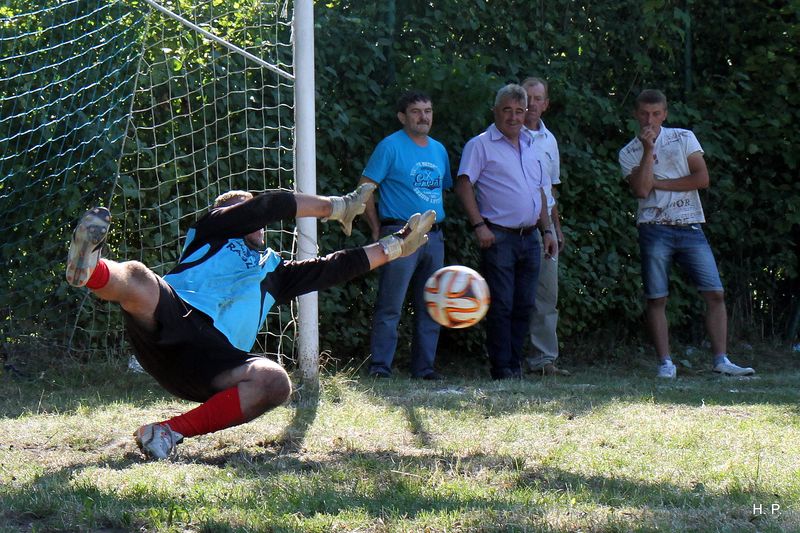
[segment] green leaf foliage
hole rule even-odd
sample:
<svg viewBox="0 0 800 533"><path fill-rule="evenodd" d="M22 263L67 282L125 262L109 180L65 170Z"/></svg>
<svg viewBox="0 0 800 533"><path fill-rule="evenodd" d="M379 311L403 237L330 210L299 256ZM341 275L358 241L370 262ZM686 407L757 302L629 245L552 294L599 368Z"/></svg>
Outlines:
<svg viewBox="0 0 800 533"><path fill-rule="evenodd" d="M620 342L645 341L635 224L636 203L618 169L617 153L636 133L630 111L636 94L645 87L662 88L670 99L669 125L693 129L704 148L712 186L702 193L710 235L726 288L732 335L740 338L781 336L798 323L796 296L799 287L800 213L797 143L793 126L799 123L798 56L800 0L649 0L514 2L507 0L390 0L386 2L328 0L315 4L318 193L336 195L353 189L376 143L400 127L393 106L401 91L415 86L432 94L435 113L432 135L447 146L455 173L464 144L489 125L494 94L503 84L535 75L549 79L551 106L544 119L559 140L563 160L559 202L568 246L561 260L560 336L565 354L603 356ZM87 62L113 74L115 64L137 65L136 54L144 53L138 85L116 96L107 90L113 79L103 76L95 92L110 94L103 105L72 105L71 128L49 117L62 115L56 96L41 94L48 54L31 54L26 62L0 62L0 120L28 108L30 122L17 138L7 133L0 154L30 145L28 152L0 167L0 189L2 281L0 285L1 337L37 315L41 331L60 321L71 326L73 313L92 304L55 282L64 274L52 267L63 254L72 221L87 205L104 200L118 169L116 159L124 134L127 111L145 110L163 129L129 128L118 181L119 202L163 206L122 223L137 230L110 247L121 252L141 250L141 258L156 269L168 268L180 249L179 235L218 192L217 180L228 175L232 186L245 188L254 181L252 168L292 168L290 151L265 152L279 142L269 119L244 110L248 105L288 106L292 99L290 87L268 88L266 74L233 58L225 68L191 31L177 31L175 41L151 47L159 38L146 22L147 7L135 2L41 33L41 18L14 19L28 4L13 0L0 7L0 36L18 35L14 45L25 53L86 35L106 19L117 20L99 40L110 44L125 31L136 31L145 46L109 46L115 51ZM375 273L320 294L321 347L340 360L367 358L377 277ZM668 313L675 338L694 343L703 335L702 304L693 286L675 272ZM446 263L478 267L478 247L453 193L446 197ZM246 48L262 45L257 2L240 2L235 14L215 21L213 30ZM443 332L440 353L444 358L477 361L483 353L483 331L481 327ZM321 224L320 253L368 243L368 227L361 220L346 239L335 224ZM85 67L66 63L51 81L66 93L91 82L71 74ZM405 316L397 359L408 355L412 324ZM179 210L171 199L192 194L199 200L192 210ZM285 49L266 59L285 66L293 62ZM276 169L274 183L292 183L289 178ZM168 160L158 155L155 144L175 155ZM224 142L208 142L212 135L227 135ZM134 72L123 71L119 79L132 80ZM56 148L66 155L59 161L51 156ZM135 166L142 170L134 178L126 171ZM176 83L175 74L185 74L186 84ZM37 249L20 247L23 242L36 242ZM243 159L241 147L253 147Z"/></svg>
<svg viewBox="0 0 800 533"><path fill-rule="evenodd" d="M316 4L319 190L328 193L352 189L377 141L399 128L393 105L402 90L417 86L433 96L435 117L432 135L447 146L455 173L464 143L490 125L493 96L502 84L535 75L549 79L551 106L544 119L559 140L562 154L561 207L568 248L561 261L559 335L565 351L578 350L592 356L603 355L621 341L640 338L645 343L638 248L635 226L636 203L619 171L617 151L636 134L631 114L633 99L642 88L662 88L671 100L668 125L693 129L704 148L712 179L710 189L702 193L708 222L707 232L716 254L726 288L732 335L739 338L783 336L798 286L798 153L791 126L798 122L798 1L650 1L578 2L560 0L522 5L508 1L428 2L398 0L382 3L339 1ZM377 276L370 276L349 299L347 287L321 301L321 316L348 316L346 321L330 321L323 329L323 343L336 354L368 354L368 333ZM695 343L703 336L702 303L691 284L674 272L669 309L673 338ZM446 262L477 266L477 246L452 193L446 203ZM482 354L480 325L472 330L444 332L439 354L453 358ZM322 250L367 242L365 223L347 244L330 229L322 230ZM400 358L408 352L411 324L408 320L401 329Z"/></svg>

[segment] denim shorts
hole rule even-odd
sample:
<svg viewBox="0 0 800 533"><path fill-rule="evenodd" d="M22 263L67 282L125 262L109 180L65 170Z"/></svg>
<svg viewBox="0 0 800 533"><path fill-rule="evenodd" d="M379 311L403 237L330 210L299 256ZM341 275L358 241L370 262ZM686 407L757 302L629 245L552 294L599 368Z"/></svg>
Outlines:
<svg viewBox="0 0 800 533"><path fill-rule="evenodd" d="M669 274L673 261L686 273L699 291L706 292L724 291L722 285L714 256L700 224L676 226L652 224L642 224L638 226L641 266L645 297L649 299L661 298L669 295Z"/></svg>

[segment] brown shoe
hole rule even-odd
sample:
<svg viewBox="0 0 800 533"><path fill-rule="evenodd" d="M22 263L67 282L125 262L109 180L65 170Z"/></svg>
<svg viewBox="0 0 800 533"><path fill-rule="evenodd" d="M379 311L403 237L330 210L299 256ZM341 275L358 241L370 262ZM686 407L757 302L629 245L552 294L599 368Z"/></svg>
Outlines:
<svg viewBox="0 0 800 533"><path fill-rule="evenodd" d="M569 371L557 367L551 363L547 363L541 368L534 371L534 373L540 374L546 376L567 376L571 375Z"/></svg>

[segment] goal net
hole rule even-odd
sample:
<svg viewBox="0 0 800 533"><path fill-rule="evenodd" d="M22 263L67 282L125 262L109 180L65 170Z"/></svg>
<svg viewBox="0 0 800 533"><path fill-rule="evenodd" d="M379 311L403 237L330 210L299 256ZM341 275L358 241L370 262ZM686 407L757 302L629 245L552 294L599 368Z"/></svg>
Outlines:
<svg viewBox="0 0 800 533"><path fill-rule="evenodd" d="M214 0L119 2L104 0L45 0L45 7L14 0L0 8L0 45L8 52L0 60L0 181L0 226L2 262L0 314L3 343L22 349L32 345L77 350L124 348L120 311L63 282L67 244L76 220L91 205L108 205L114 218L105 255L116 260L140 260L159 274L164 274L176 263L187 228L204 213L217 195L231 189L258 191L271 188L294 189L294 97L291 5L286 2ZM295 326L293 306L271 313L256 350L291 357ZM268 245L291 256L295 249L294 226L268 228Z"/></svg>

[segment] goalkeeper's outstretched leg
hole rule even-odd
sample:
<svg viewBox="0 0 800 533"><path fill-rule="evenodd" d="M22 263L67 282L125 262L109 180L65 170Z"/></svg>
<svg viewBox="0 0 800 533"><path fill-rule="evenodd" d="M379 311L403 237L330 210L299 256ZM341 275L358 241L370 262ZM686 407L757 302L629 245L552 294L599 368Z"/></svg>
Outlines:
<svg viewBox="0 0 800 533"><path fill-rule="evenodd" d="M154 326L153 315L159 297L157 276L142 263L134 261L119 263L106 259L101 259L101 252L107 236L111 221L110 211L103 207L94 207L84 214L73 232L67 259L66 278L69 284L78 287L85 286L93 291L101 299L118 303L124 310L144 323Z"/></svg>
<svg viewBox="0 0 800 533"><path fill-rule="evenodd" d="M133 436L147 458L169 458L183 439L242 424L285 402L291 394L291 383L286 371L275 362L250 352L271 306L289 301L297 295L343 283L399 257L406 256L425 243L436 213L415 214L401 231L368 246L341 251L308 261L284 261L278 253L264 246L264 227L271 222L294 217L312 217L338 221L346 235L350 233L354 217L362 213L374 186L364 185L343 197L326 197L271 190L256 196L244 191L231 191L218 197L211 209L189 229L179 263L162 278L138 261L116 263L99 256L110 225L110 215L105 208L92 208L80 220L73 235L67 262L67 281L74 286L86 286L99 298L120 304L129 338L141 366L173 395L202 404L191 410L170 419L140 426Z"/></svg>

